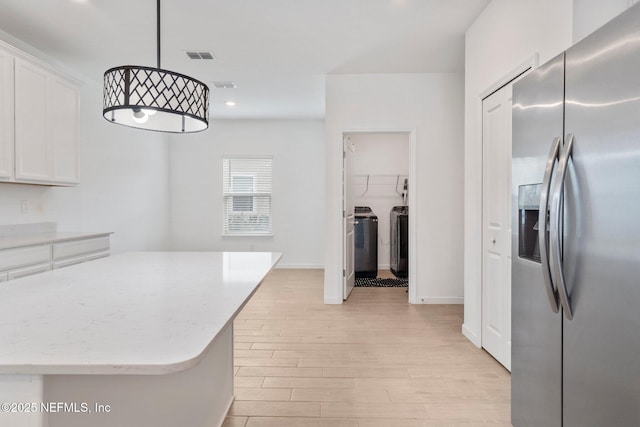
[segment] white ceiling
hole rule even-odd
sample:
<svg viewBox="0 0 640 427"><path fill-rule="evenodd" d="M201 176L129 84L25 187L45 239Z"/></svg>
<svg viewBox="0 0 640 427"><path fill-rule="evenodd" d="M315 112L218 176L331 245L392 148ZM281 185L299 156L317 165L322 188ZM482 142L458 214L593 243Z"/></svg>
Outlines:
<svg viewBox="0 0 640 427"><path fill-rule="evenodd" d="M324 118L324 75L336 73L399 73L462 72L464 67L464 33L490 0L164 0L162 4L162 67L189 75L208 83L220 80L234 80L238 89L212 89L211 118ZM149 0L0 0L0 29L31 45L95 81L101 81L105 69L120 65L156 65L156 1ZM186 50L205 50L213 52L217 60L196 62L187 58ZM224 106L226 100L236 100L236 107Z"/></svg>

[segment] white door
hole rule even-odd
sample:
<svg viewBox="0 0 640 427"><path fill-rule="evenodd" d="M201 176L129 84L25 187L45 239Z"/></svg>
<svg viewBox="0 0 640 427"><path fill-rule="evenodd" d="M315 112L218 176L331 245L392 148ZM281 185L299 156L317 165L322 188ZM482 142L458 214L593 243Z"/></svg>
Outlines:
<svg viewBox="0 0 640 427"><path fill-rule="evenodd" d="M483 100L483 188L482 303L482 345L488 352L509 370L511 363L511 215L511 126L512 84L510 83Z"/></svg>
<svg viewBox="0 0 640 427"><path fill-rule="evenodd" d="M354 255L355 250L354 233L354 228L355 222L354 213L353 198L351 194L351 178L354 150L354 145L348 136L345 136L343 142L343 234L344 238L343 247L343 299L346 300L353 289L355 276Z"/></svg>

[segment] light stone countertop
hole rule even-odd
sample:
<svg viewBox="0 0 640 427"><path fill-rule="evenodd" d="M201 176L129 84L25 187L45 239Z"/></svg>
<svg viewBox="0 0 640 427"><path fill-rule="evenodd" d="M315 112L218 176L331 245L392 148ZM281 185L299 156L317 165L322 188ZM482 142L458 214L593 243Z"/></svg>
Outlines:
<svg viewBox="0 0 640 427"><path fill-rule="evenodd" d="M32 276L0 283L0 374L165 374L185 370L195 365L223 327L234 318L282 256L278 253L202 252L130 252Z"/></svg>
<svg viewBox="0 0 640 427"><path fill-rule="evenodd" d="M9 236L0 236L0 250L8 249L12 249L29 246L57 243L74 240L108 236L113 233L109 232L55 232L51 232L30 234Z"/></svg>

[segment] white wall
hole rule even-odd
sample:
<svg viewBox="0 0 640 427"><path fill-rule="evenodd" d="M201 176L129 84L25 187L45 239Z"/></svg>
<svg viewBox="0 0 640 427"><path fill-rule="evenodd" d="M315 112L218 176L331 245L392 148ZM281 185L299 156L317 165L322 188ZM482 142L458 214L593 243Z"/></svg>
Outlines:
<svg viewBox="0 0 640 427"><path fill-rule="evenodd" d="M481 317L482 177L481 95L502 80L513 70L537 52L540 65L570 46L572 39L572 0L493 0L466 32L465 61L465 128L464 161L465 176L464 207L464 301L465 305L463 332L475 345L481 346Z"/></svg>
<svg viewBox="0 0 640 427"><path fill-rule="evenodd" d="M168 242L168 213L169 209L168 176L168 144L162 134L140 131L110 124L102 118L102 84L88 81L81 89L81 104L79 138L80 152L80 186L66 188L16 184L0 184L0 224L11 224L51 221L58 223L58 229L66 231L113 231L112 248L114 253L131 250L164 249ZM0 38L33 55L47 61L47 56L1 32ZM28 200L30 213L21 214L21 200ZM73 64L66 64L70 70Z"/></svg>
<svg viewBox="0 0 640 427"><path fill-rule="evenodd" d="M579 41L625 10L638 0L573 0L573 30L572 34L574 43Z"/></svg>
<svg viewBox="0 0 640 427"><path fill-rule="evenodd" d="M325 303L342 303L342 132L366 131L415 130L415 152L410 153L416 163L416 183L410 183L410 205L415 226L413 239L417 240L416 263L409 266L410 275L415 274L415 303L461 303L463 278L461 260L463 250L462 239L463 179L463 82L461 74L389 74L385 75L328 75L326 79L326 192Z"/></svg>
<svg viewBox="0 0 640 427"><path fill-rule="evenodd" d="M284 253L279 267L306 267L321 268L323 264L324 230L324 131L323 122L319 120L230 120L211 122L209 130L202 133L172 137L170 144L171 174L171 249L178 250L278 251ZM222 158L226 155L273 155L273 194L272 199L273 237L240 237L222 236Z"/></svg>
<svg viewBox="0 0 640 427"><path fill-rule="evenodd" d="M352 196L355 206L369 206L378 218L378 269L390 269L390 212L392 208L403 204L403 198L395 191L402 193L404 180L409 174L409 150L410 134L396 134L383 133L379 134L355 134L350 136L351 140L355 147L351 180ZM367 175L370 181L367 187Z"/></svg>

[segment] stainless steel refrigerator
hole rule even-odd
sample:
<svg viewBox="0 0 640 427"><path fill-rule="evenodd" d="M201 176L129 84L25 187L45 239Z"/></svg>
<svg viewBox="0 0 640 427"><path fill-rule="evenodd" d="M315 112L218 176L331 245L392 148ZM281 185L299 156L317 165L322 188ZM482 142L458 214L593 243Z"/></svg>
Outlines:
<svg viewBox="0 0 640 427"><path fill-rule="evenodd" d="M591 35L513 85L513 147L512 180L513 184L512 297L512 423L514 427L609 427L640 426L640 4L637 4Z"/></svg>

